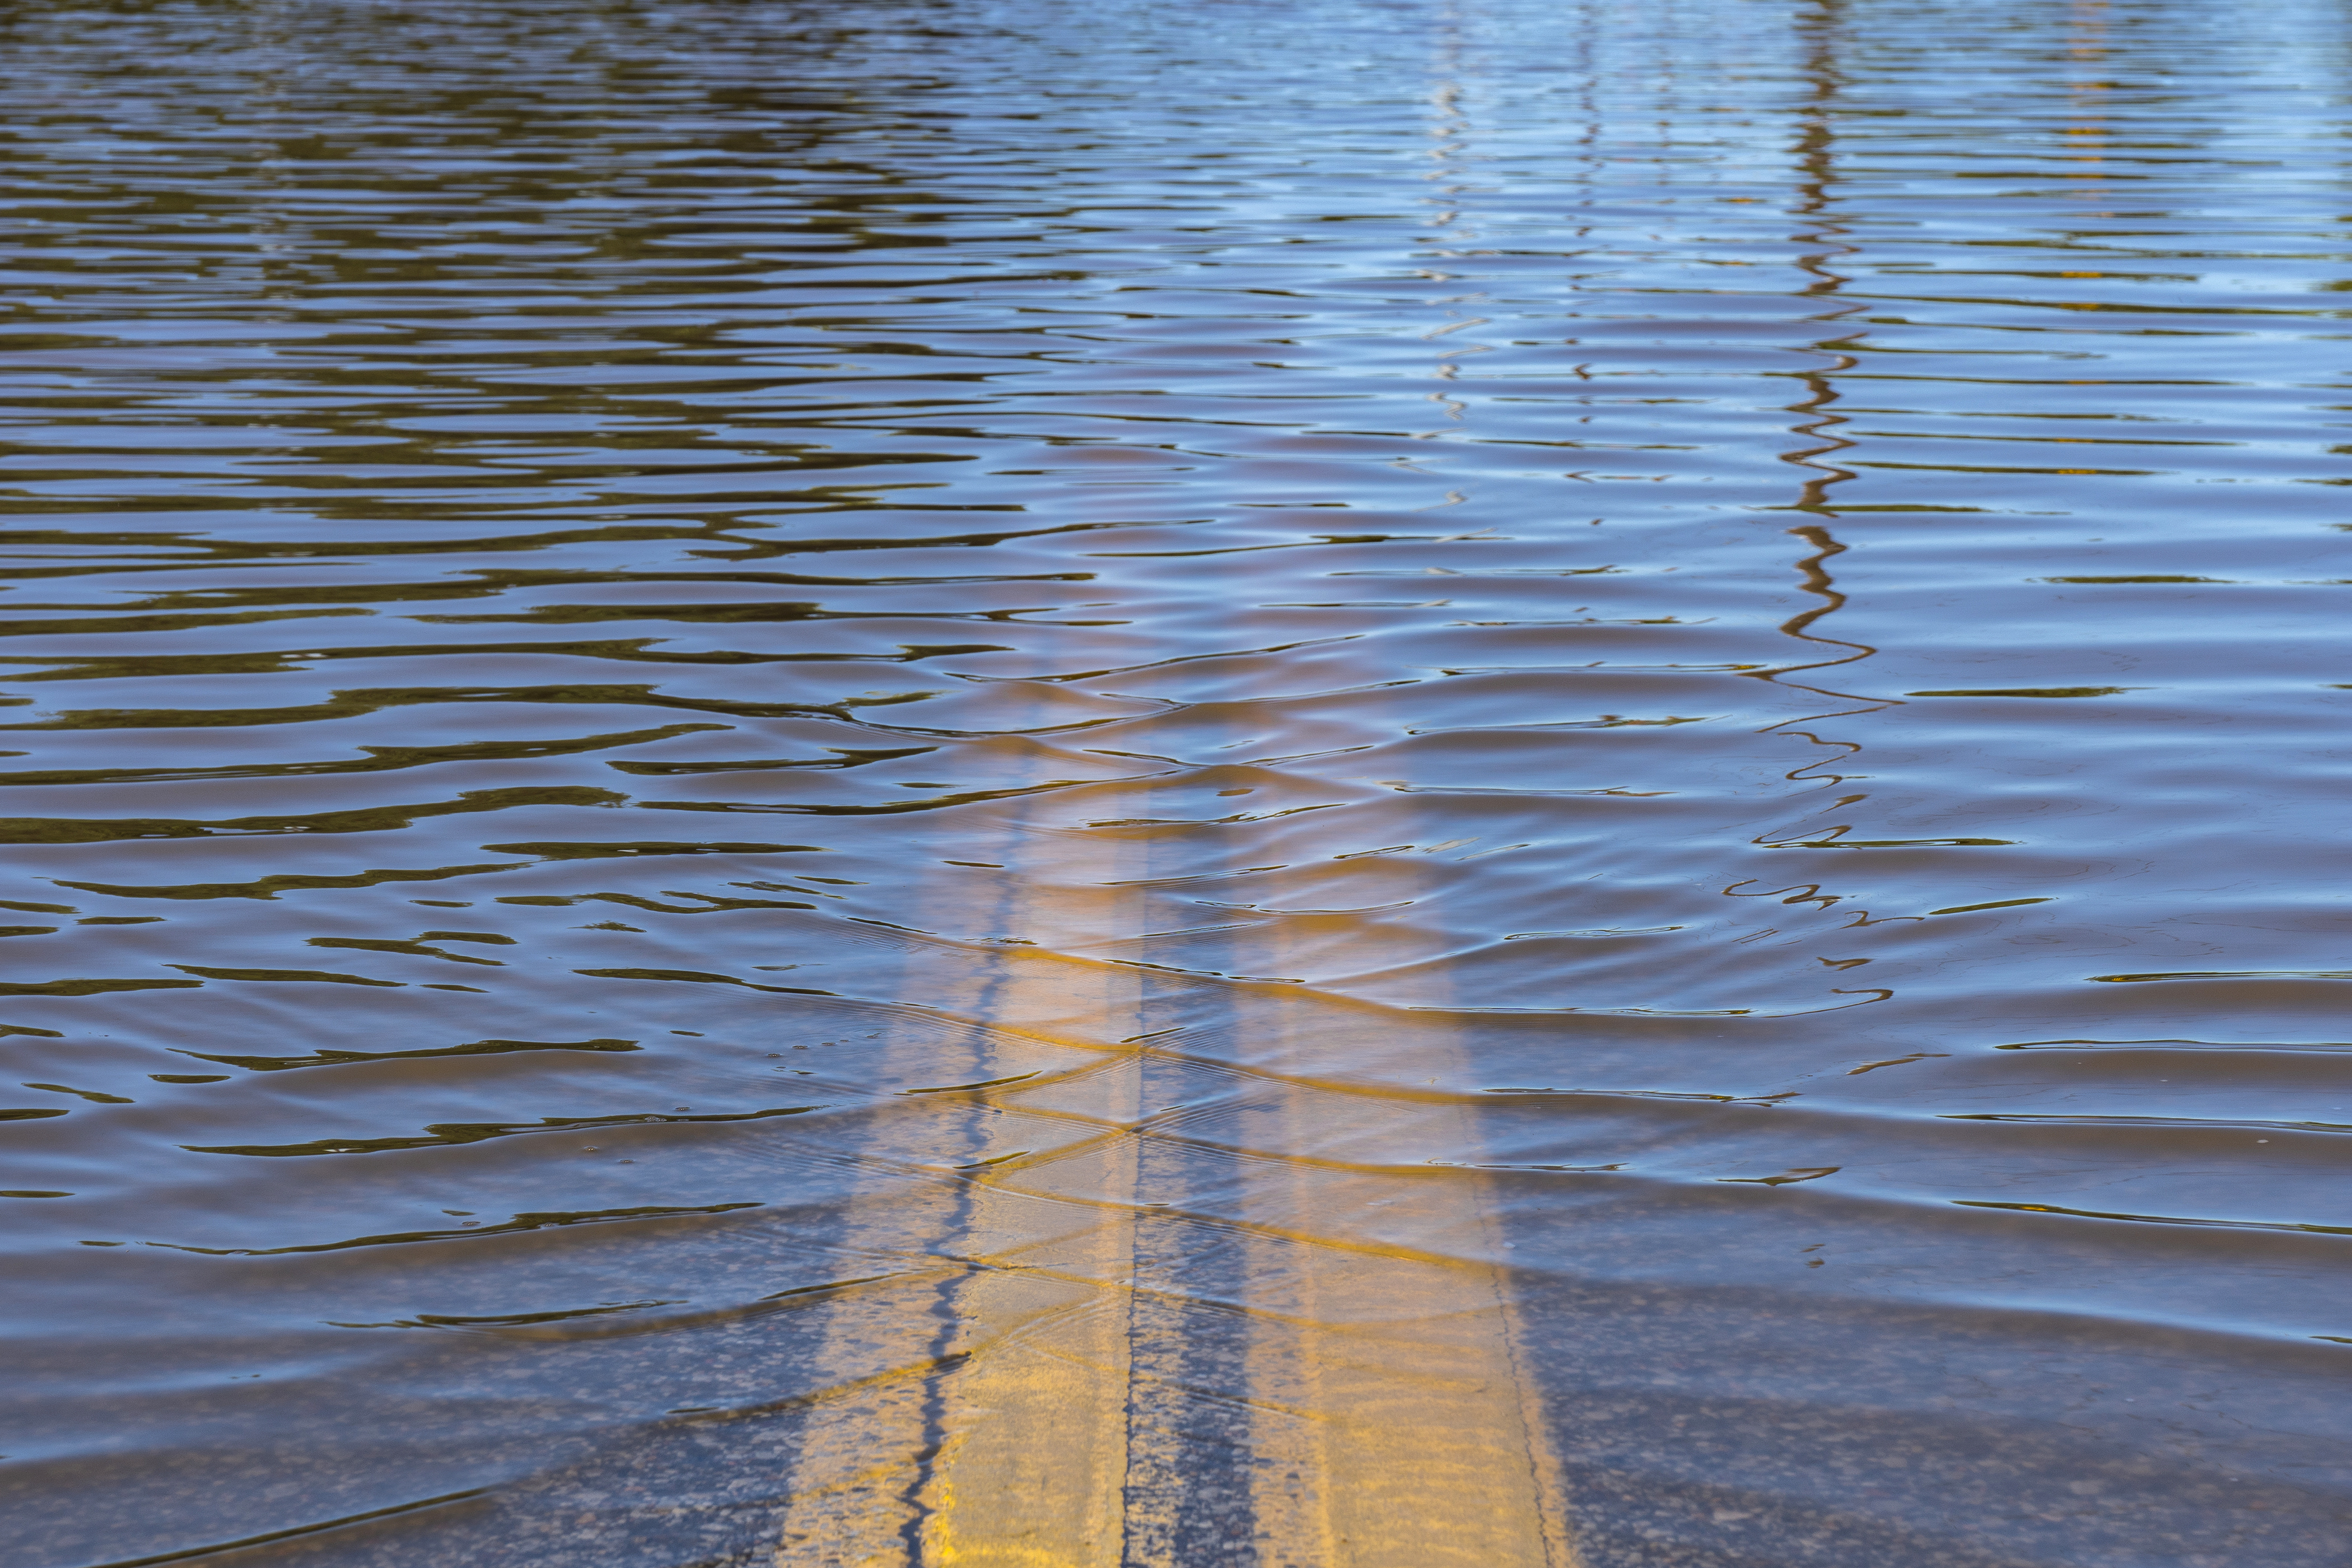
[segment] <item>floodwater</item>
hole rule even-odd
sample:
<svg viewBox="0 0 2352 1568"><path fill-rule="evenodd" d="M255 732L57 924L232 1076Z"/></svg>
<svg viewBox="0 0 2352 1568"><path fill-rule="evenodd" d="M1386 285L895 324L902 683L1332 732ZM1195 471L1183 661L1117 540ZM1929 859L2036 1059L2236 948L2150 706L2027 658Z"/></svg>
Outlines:
<svg viewBox="0 0 2352 1568"><path fill-rule="evenodd" d="M2321 1568L2352 1552L2352 968L2345 902L2352 20L2333 0L1166 0L56 2L5 11L5 812L4 1568L1046 1564L1620 1568Z"/></svg>

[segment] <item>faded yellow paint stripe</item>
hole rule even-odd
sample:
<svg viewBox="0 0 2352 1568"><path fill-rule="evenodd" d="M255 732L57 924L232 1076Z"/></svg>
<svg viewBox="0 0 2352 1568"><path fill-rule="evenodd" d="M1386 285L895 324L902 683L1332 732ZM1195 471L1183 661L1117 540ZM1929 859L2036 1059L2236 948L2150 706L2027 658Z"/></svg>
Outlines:
<svg viewBox="0 0 2352 1568"><path fill-rule="evenodd" d="M1084 1568L1119 1562L1125 1535L1130 1327L1125 1282L1132 1274L1135 1241L1136 1145L1130 1131L1140 1110L1132 1073L1091 1074L1091 1116L1065 1123L1078 1134L1064 1149L1099 1170L1105 1189L1125 1199L1097 1206L1085 1229L1035 1240L1039 1202L986 1178L974 1184L965 1246L989 1268L969 1279L959 1307L983 1321L1042 1275L1090 1292L1087 1298L978 1353L940 1383L942 1441L923 1495L925 1563L965 1568ZM987 1001L991 1019L1043 1015L1088 1025L1079 1035L1109 1044L1134 1031L1136 976L1116 966L1050 962L1015 954L1000 964Z"/></svg>
<svg viewBox="0 0 2352 1568"><path fill-rule="evenodd" d="M1260 1302L1291 1318L1289 1331L1260 1333L1251 1363L1252 1387L1281 1405L1312 1413L1307 1423L1265 1421L1265 1426L1310 1435L1312 1459L1303 1468L1262 1471L1255 1509L1265 1530L1264 1563L1296 1568L1340 1563L1351 1568L1571 1568L1565 1493L1536 1391L1520 1364L1517 1312L1507 1274L1479 1259L1500 1256L1504 1240L1487 1177L1468 1170L1422 1179L1297 1158L1329 1142L1332 1125L1393 1107L1290 1082L1273 1086L1271 1152L1268 1205L1255 1218L1301 1241L1261 1242L1255 1249ZM1418 1137L1454 1151L1475 1150L1481 1131L1472 1108L1423 1102L1410 1107ZM1444 1242L1445 1255L1347 1237L1358 1218L1410 1205L1420 1237ZM1459 1045L1435 1022L1416 1037L1416 1056L1435 1077L1454 1066ZM1259 1009L1259 1028L1284 1030L1299 1014L1286 1007ZM1285 1041L1260 1037L1254 1044L1278 1058Z"/></svg>

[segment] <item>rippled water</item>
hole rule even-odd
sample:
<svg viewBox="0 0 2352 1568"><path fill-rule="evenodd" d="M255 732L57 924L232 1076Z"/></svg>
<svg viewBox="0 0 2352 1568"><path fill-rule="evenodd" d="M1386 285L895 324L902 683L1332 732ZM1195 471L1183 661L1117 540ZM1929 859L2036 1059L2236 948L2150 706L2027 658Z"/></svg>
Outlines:
<svg viewBox="0 0 2352 1568"><path fill-rule="evenodd" d="M2347 437L2347 16L2328 1L1541 1L57 3L6 11L5 651L7 1404L4 1564L782 1564L2326 1565L2352 1536L2343 835Z"/></svg>

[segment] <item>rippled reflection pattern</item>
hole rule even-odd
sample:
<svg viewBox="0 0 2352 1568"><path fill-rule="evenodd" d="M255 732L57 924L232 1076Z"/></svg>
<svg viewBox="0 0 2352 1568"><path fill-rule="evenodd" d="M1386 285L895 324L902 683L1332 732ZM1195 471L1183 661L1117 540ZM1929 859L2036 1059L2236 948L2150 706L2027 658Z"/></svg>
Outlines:
<svg viewBox="0 0 2352 1568"><path fill-rule="evenodd" d="M2143 0L1171 0L58 2L6 11L5 700L5 1105L11 1327L0 1568L208 1562L331 1568L908 1564L2210 1568L2342 1563L2351 1524L2343 799L2347 56L2340 6Z"/></svg>

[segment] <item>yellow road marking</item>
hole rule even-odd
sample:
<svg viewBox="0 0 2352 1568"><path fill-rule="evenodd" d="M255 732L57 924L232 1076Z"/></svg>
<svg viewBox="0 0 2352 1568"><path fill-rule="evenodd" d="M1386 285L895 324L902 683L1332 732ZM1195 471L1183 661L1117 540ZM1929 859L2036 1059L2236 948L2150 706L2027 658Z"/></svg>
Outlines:
<svg viewBox="0 0 2352 1568"><path fill-rule="evenodd" d="M1563 1496L1538 1400L1520 1362L1517 1330L1488 1179L1470 1170L1405 1173L1296 1156L1331 1143L1335 1130L1402 1114L1454 1159L1478 1146L1475 1110L1454 1102L1339 1092L1303 1081L1331 1032L1317 1004L1022 945L910 954L903 998L1068 1048L1080 1075L982 1091L928 1107L946 1142L959 1119L1032 1152L1002 1164L914 1183L873 1212L870 1243L902 1248L912 1236L955 1268L828 1302L824 1366L845 1384L814 1416L795 1468L779 1563L816 1568L1113 1568L1142 1562L1182 1568L1182 1543L1245 1530L1249 1560L1270 1568L1573 1568ZM1115 886L1142 851L1138 840L1024 836L1024 886L1085 886L1091 926L1135 930L1137 896ZM1285 1077L1185 1065L1134 1040L1169 995L1223 1007L1220 1038ZM1220 1070L1249 1136L1203 1142L1151 1123L1160 1079ZM1349 1221L1391 1201L1412 1205L1419 1236L1441 1238L1444 1250L1380 1242ZM979 1081L990 1076L984 1052L932 1066L940 1047L910 1039L934 1081ZM1462 1048L1433 1014L1413 1048L1439 1077ZM1055 910L1026 904L999 922L1009 931L1049 928ZM1284 954L1270 942L1251 953L1274 973Z"/></svg>

